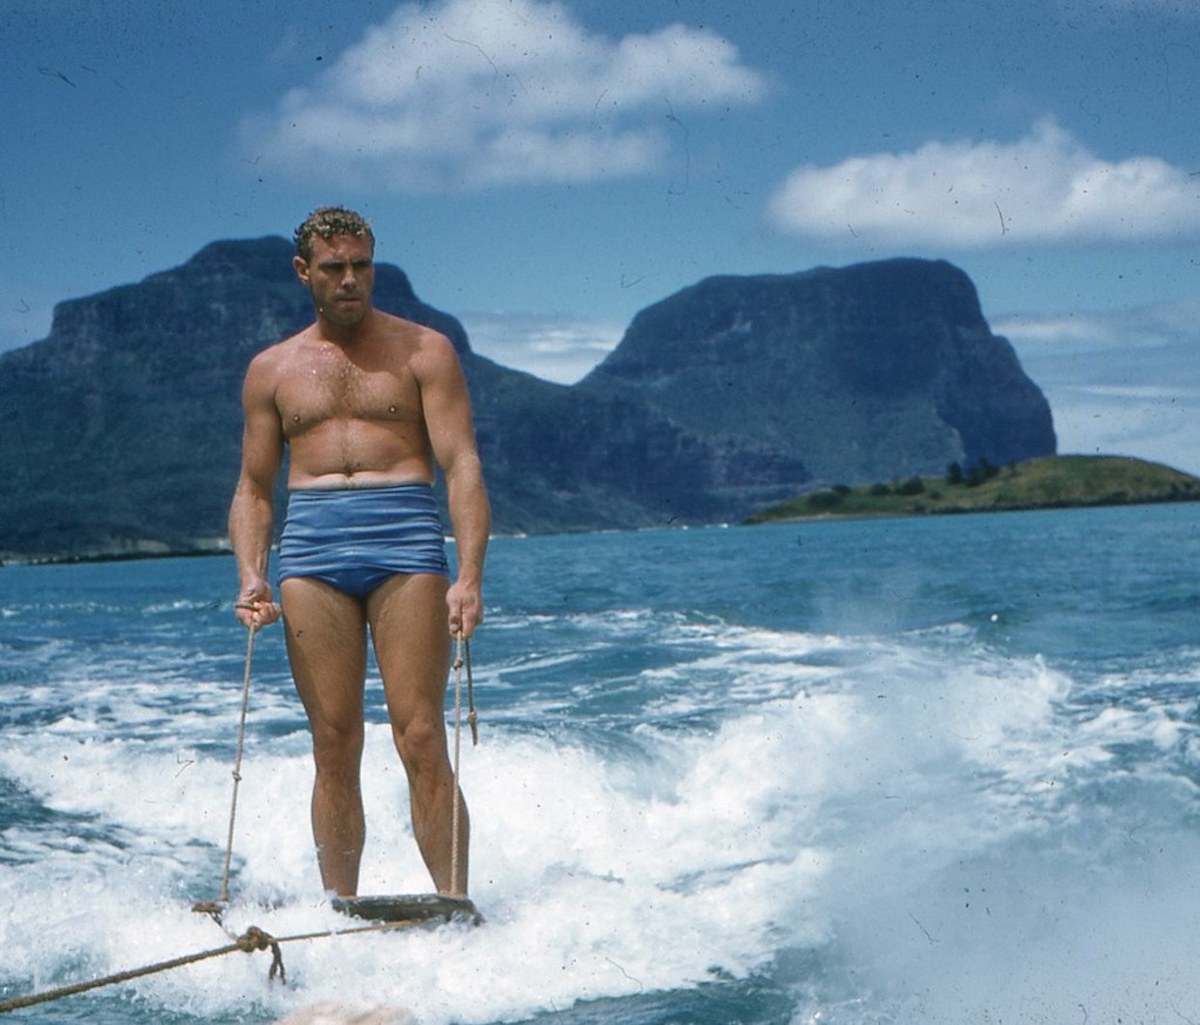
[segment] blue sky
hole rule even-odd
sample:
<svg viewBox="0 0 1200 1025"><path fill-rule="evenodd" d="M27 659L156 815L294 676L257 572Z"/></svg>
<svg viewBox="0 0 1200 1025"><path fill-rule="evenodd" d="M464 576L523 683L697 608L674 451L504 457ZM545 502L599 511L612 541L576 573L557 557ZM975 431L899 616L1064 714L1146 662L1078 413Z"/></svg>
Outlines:
<svg viewBox="0 0 1200 1025"><path fill-rule="evenodd" d="M422 298L462 319L478 352L553 380L575 380L611 349L636 311L710 274L796 271L905 254L947 258L971 274L993 330L1008 337L1053 406L1061 451L1132 454L1200 471L1200 0L804 0L438 0L424 3L186 0L0 0L0 350L30 343L48 334L53 305L181 264L212 239L286 235L313 206L333 201L359 207L375 224L379 258L404 266Z"/></svg>

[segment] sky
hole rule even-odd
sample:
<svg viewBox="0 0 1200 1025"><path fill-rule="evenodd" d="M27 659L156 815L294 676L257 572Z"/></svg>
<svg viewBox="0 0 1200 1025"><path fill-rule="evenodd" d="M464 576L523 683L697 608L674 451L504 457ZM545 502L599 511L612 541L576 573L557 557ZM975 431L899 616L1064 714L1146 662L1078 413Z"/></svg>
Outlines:
<svg viewBox="0 0 1200 1025"><path fill-rule="evenodd" d="M477 352L552 381L576 381L612 349L636 312L712 274L784 273L904 255L947 259L971 275L992 330L1008 339L1051 403L1061 452L1129 454L1200 474L1200 0L468 0L317 2L310 0L0 0L0 351L45 338L56 302L102 291L181 264L212 240L289 234L314 206L352 205L372 220L379 259L404 267L421 299L460 318Z"/></svg>

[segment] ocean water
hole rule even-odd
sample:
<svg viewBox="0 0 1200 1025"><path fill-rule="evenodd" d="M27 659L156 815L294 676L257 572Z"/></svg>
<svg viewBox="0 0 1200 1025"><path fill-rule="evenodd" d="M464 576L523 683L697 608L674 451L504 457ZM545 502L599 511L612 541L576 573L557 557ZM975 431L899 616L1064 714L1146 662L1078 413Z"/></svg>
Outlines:
<svg viewBox="0 0 1200 1025"><path fill-rule="evenodd" d="M286 941L287 986L267 980L268 955L237 953L10 1014L10 1021L104 1025L261 1025L321 1001L409 1008L421 1023L860 1025L867 1023L1174 1023L1200 1020L1200 504L497 540L491 546L486 621L472 647L482 737L463 748L462 781L473 815L472 895L488 920L483 926ZM229 938L190 903L219 895L247 642L232 616L233 561L218 558L0 569L0 1000L223 946ZM281 939L339 927L318 882L306 815L311 772L307 736L275 627L257 637L234 850L229 927L256 925ZM392 752L372 674L365 784L369 826L363 892L402 893L429 889L409 833L404 778Z"/></svg>

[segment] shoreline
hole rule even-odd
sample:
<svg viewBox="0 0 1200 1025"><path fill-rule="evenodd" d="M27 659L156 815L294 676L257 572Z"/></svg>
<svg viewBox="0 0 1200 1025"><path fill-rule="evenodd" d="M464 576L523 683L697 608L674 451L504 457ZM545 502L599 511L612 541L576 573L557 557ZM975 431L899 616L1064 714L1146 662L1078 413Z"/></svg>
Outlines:
<svg viewBox="0 0 1200 1025"><path fill-rule="evenodd" d="M1063 455L1040 457L1000 469L988 466L986 474L952 481L944 477L913 477L906 480L853 486L828 485L751 513L736 526L753 526L770 523L879 519L919 516L948 516L992 512L1015 512L1200 502L1200 478L1169 467L1130 457ZM229 539L207 537L177 546L153 539L106 549L34 554L0 551L0 567L64 565L233 555ZM700 529L733 525L725 521L711 524L685 524L631 529ZM578 533L570 531L549 531L548 535ZM528 533L492 536L532 536Z"/></svg>
<svg viewBox="0 0 1200 1025"><path fill-rule="evenodd" d="M1049 511L1066 511L1075 509L1116 508L1135 506L1149 506L1200 502L1200 494L1180 497L1150 497L1139 499L1046 503L1025 505L981 506L845 512L819 512L766 518L759 515L743 520L740 526L756 526L787 523L828 522L969 516L973 515Z"/></svg>

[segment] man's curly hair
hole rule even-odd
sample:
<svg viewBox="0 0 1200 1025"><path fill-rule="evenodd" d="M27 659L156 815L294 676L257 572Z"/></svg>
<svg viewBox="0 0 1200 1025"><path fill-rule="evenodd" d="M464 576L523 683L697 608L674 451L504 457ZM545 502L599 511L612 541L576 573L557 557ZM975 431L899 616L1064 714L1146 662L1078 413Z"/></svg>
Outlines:
<svg viewBox="0 0 1200 1025"><path fill-rule="evenodd" d="M312 258L314 236L319 236L326 240L338 235L349 235L368 238L374 248L374 237L370 224L357 212L338 206L327 206L316 209L298 226L293 235L293 239L299 256L306 261Z"/></svg>

